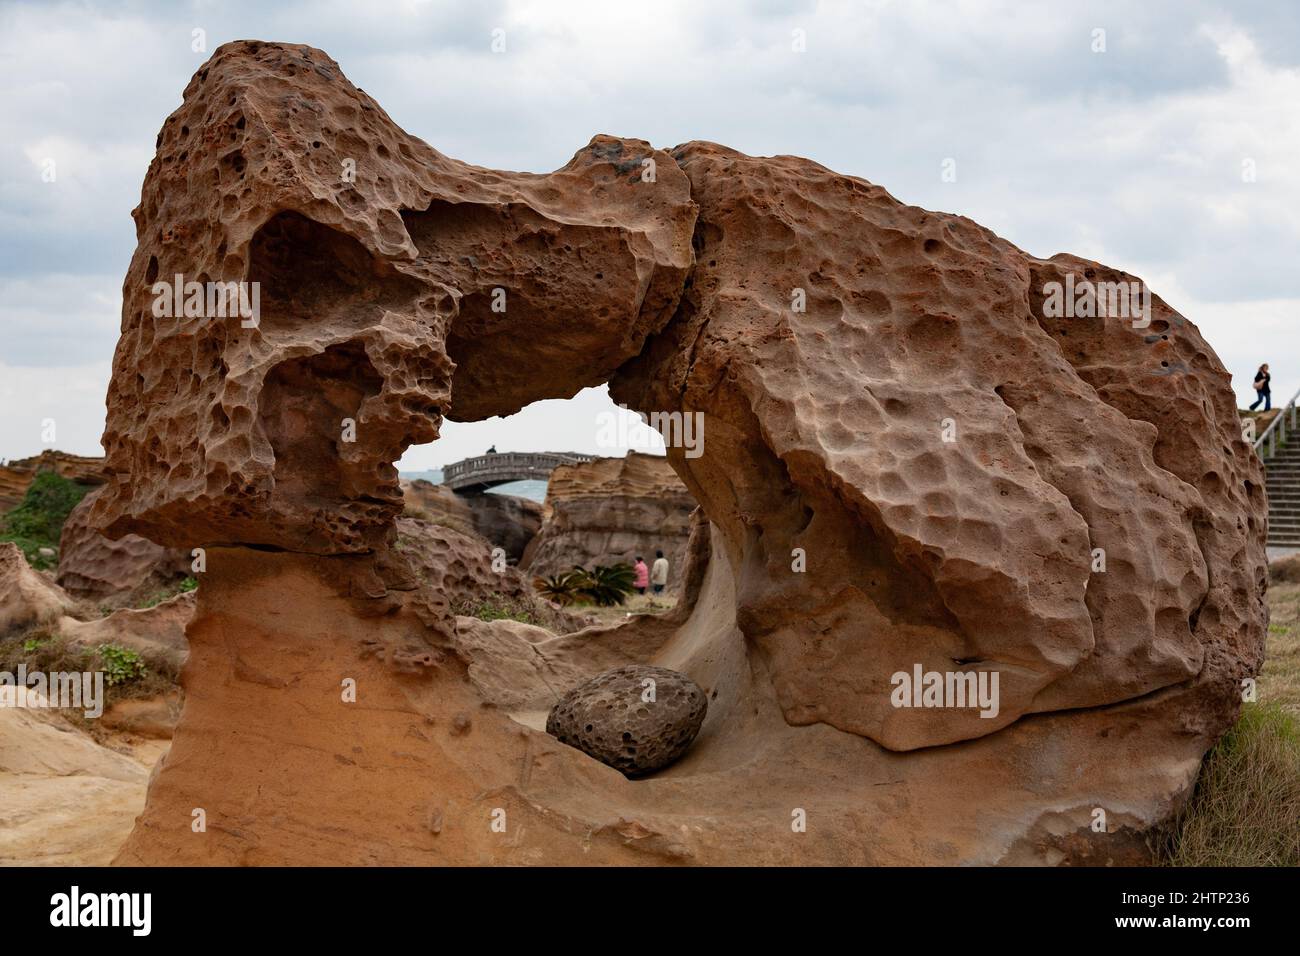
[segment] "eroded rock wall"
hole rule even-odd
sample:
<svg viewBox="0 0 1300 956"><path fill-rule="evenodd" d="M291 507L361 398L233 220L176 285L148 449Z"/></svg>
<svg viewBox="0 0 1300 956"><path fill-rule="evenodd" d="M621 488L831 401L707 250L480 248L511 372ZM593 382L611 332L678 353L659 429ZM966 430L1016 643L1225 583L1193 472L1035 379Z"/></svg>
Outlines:
<svg viewBox="0 0 1300 956"><path fill-rule="evenodd" d="M111 486L95 507L96 523L113 536L133 532L179 548L201 541L237 542L314 553L365 552L381 545L402 505L395 461L409 444L433 441L457 387L456 419L466 421L514 412L530 402L602 383L672 316L689 265L694 209L685 177L669 156L641 141L599 137L552 174L499 173L449 159L403 131L322 52L301 46L244 41L220 47L187 87L183 105L165 121L134 217L139 243L124 284L123 330L115 356L104 439ZM185 282L258 283L259 317L155 315L166 284L179 275ZM641 182L644 158L657 161L656 182ZM505 311L492 310L497 288L506 290ZM540 374L519 375L521 360Z"/></svg>
<svg viewBox="0 0 1300 956"><path fill-rule="evenodd" d="M403 481L402 488L408 515L425 518L463 533L479 535L503 549L512 562L519 562L529 544L541 529L546 509L542 504L522 497L499 494L458 495L447 486L417 479L412 481Z"/></svg>
<svg viewBox="0 0 1300 956"><path fill-rule="evenodd" d="M64 524L60 539L57 583L74 597L99 601L106 599L121 599L121 603L129 603L143 591L172 584L190 574L191 554L185 550L160 546L138 535L127 534L116 539L106 538L91 522L91 510L102 489L95 489L74 507Z"/></svg>
<svg viewBox="0 0 1300 956"><path fill-rule="evenodd" d="M590 567L624 562L631 565L639 555L651 566L659 549L670 562L669 591L678 591L690 529L690 516L697 504L664 457L632 452L623 458L603 458L554 469L547 487L548 517L525 555L524 564L531 574L545 576L569 571L575 564Z"/></svg>
<svg viewBox="0 0 1300 956"><path fill-rule="evenodd" d="M741 626L771 664L784 713L793 723L825 722L903 751L992 733L1028 713L1108 705L1200 679L1234 713L1238 682L1259 666L1264 635L1261 465L1240 437L1227 373L1192 325L1156 297L1148 328L1123 318L1047 321L1041 289L1073 263L1079 280L1120 276L1078 259L1035 260L970 220L902 205L881 188L794 157L752 158L713 144L691 143L674 150L700 207L694 276L675 321L610 386L615 398L635 408L681 407L705 413L707 453L696 459L669 451L674 465L726 539L733 563L746 569L738 600ZM1001 704L996 718L969 709L893 707L890 678L919 664L925 672L997 671ZM806 312L791 309L795 289L805 292ZM806 557L806 573L792 572L796 548ZM1100 548L1106 570L1093 571Z"/></svg>
<svg viewBox="0 0 1300 956"><path fill-rule="evenodd" d="M879 187L794 157L755 158L706 142L661 152L640 141L599 137L552 175L494 172L450 160L404 133L320 51L249 40L219 48L164 126L136 215L140 244L129 270L105 436L110 484L92 513L111 532L209 552L190 635L186 708L141 820L119 859L135 863L992 863L1132 863L1193 787L1201 756L1236 716L1241 679L1258 671L1266 628L1262 472L1238 430L1227 373L1191 323L1155 296L1149 321L1050 318L1043 287L1060 279L1126 277L1074 257L1035 259L967 219L904 206ZM446 592L400 544L395 460L407 444L435 439L442 415L471 421L609 380L613 397L638 411L703 415L703 455L670 447L668 460L708 519L696 526L681 613L548 639L540 628L456 619ZM544 735L537 719L580 675L633 660L688 674L710 699L701 734L681 762L637 783ZM261 282L261 324L153 316L149 284L172 274ZM993 714L967 706L895 706L894 676L915 670L999 681ZM206 839L188 830L193 806L209 811ZM793 809L807 811L807 832L791 831ZM1107 810L1106 832L1090 829L1097 806Z"/></svg>

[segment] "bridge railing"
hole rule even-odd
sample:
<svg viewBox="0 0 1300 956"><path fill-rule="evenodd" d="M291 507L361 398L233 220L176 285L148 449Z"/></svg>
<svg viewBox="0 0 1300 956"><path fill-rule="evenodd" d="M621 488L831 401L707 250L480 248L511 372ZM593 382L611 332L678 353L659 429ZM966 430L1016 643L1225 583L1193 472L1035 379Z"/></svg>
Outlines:
<svg viewBox="0 0 1300 956"><path fill-rule="evenodd" d="M579 453L541 453L503 452L477 456L446 465L443 469L443 483L448 485L476 483L480 481L500 480L518 475L518 480L536 477L541 473L548 475L556 466L593 460L596 456Z"/></svg>
<svg viewBox="0 0 1300 956"><path fill-rule="evenodd" d="M1287 438L1288 426L1287 418L1289 418L1289 429L1295 431L1297 424L1297 402L1300 398L1299 390L1288 403L1280 410L1264 433L1255 440L1254 447L1257 453L1265 460L1271 458L1276 452L1279 443L1285 443Z"/></svg>

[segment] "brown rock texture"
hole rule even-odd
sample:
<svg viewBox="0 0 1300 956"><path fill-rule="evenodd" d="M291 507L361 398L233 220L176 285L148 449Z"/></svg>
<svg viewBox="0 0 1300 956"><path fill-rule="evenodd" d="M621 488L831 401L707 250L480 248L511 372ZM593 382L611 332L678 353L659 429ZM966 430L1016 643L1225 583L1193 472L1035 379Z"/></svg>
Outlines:
<svg viewBox="0 0 1300 956"><path fill-rule="evenodd" d="M1069 256L1037 261L969 220L901 205L881 188L793 157L755 159L714 144L691 143L674 150L700 207L693 281L671 326L611 382L612 395L634 408L685 407L705 413L706 454L692 460L670 450L670 459L728 543L728 558L747 571L737 611L741 627L769 662L783 711L793 724L821 721L903 751L989 734L1029 712L1104 706L1186 682L1216 699L1221 724L1236 710L1237 682L1259 667L1265 623L1262 468L1241 436L1226 372L1194 327L1155 296L1148 329L1121 318L1053 320L1043 317L1043 282L1076 275L1133 279ZM990 720L972 709L895 708L890 701L890 676L920 664L925 671L998 670L1001 710ZM791 573L796 548L806 553L807 573ZM806 312L791 310L795 289L805 292ZM1097 548L1105 551L1106 572L1092 572ZM817 654L805 643L817 632Z"/></svg>
<svg viewBox="0 0 1300 956"><path fill-rule="evenodd" d="M697 504L664 457L632 452L623 458L606 458L555 468L547 485L547 519L524 555L524 563L530 573L543 576L565 572L577 564L589 568L597 564L632 563L638 555L652 565L656 550L662 550L670 563L668 591L677 591L689 536L690 517Z"/></svg>
<svg viewBox="0 0 1300 956"><path fill-rule="evenodd" d="M685 177L670 157L640 141L598 137L562 169L547 175L500 173L451 160L403 132L323 54L306 47L248 41L221 47L187 87L183 105L165 122L135 215L139 244L129 267L105 433L110 490L96 504L94 520L112 536L130 532L182 549L197 541L233 541L318 553L363 552L381 544L403 504L393 463L409 444L433 441L457 391L455 418L467 421L515 412L527 403L603 382L670 319L688 269L694 209ZM154 284L178 275L184 282L259 282L260 324L248 329L240 318L156 318ZM519 376L501 352L522 347L545 376ZM657 181L641 183L642 159L656 161ZM355 441L343 440L344 419L355 423ZM504 311L493 311L497 288L505 290Z"/></svg>
<svg viewBox="0 0 1300 956"><path fill-rule="evenodd" d="M152 607L139 609L119 609L101 618L85 621L66 616L58 622L58 631L72 647L89 649L108 643L130 648L141 654L150 665L167 673L178 674L188 653L186 629L194 613L195 597L193 592L177 595Z"/></svg>
<svg viewBox="0 0 1300 956"><path fill-rule="evenodd" d="M1270 583L1300 583L1300 554L1291 554L1273 561L1268 565Z"/></svg>
<svg viewBox="0 0 1300 956"><path fill-rule="evenodd" d="M900 204L880 187L791 156L756 158L707 142L672 149L602 136L549 176L498 172L457 163L406 135L321 52L249 40L219 48L163 128L136 217L140 243L129 269L105 435L109 481L91 521L170 546L208 548L183 679L187 698L171 751L118 862L243 864L616 863L1124 863L1145 860L1145 840L1189 795L1205 752L1237 716L1241 680L1258 672L1266 627L1263 469L1241 436L1227 372L1190 322L1153 295L1149 325L1122 317L1055 319L1045 304L1048 283L1133 278L1069 255L1037 260L969 220ZM608 380L614 399L640 412L702 414L706 428L700 457L670 446L667 461L703 511L690 538L684 600L672 616L550 637L539 628L454 617L450 593L471 570L438 570L452 539L412 544L391 464L409 443L434 440L442 415L472 421ZM708 709L691 750L648 780L634 780L543 733L546 711L580 680L632 663L683 673L707 695ZM261 325L153 317L149 283L173 274L261 282ZM914 671L1000 682L993 715L968 706L896 706L895 679ZM192 806L208 808L209 833L197 839L186 826ZM1106 832L1090 830L1097 807L1107 810Z"/></svg>
<svg viewBox="0 0 1300 956"><path fill-rule="evenodd" d="M28 487L39 472L51 471L84 485L99 485L105 480L103 472L104 459L73 455L55 450L47 450L38 455L23 459L17 459L0 466L0 516L22 502Z"/></svg>
<svg viewBox="0 0 1300 956"><path fill-rule="evenodd" d="M37 627L54 623L71 610L74 602L62 589L31 567L17 545L9 542L0 542L0 637Z"/></svg>
<svg viewBox="0 0 1300 956"><path fill-rule="evenodd" d="M430 521L401 517L396 521L397 537L394 546L417 580L420 588L440 614L467 615L505 611L526 615L534 622L558 632L578 630L589 622L580 615L565 611L540 598L520 571L501 560L494 561L494 545L486 539L472 533L466 534Z"/></svg>
<svg viewBox="0 0 1300 956"><path fill-rule="evenodd" d="M527 546L541 529L546 508L543 504L520 497L498 494L458 495L446 486L417 479L402 483L406 514L425 518L466 534L477 535L504 549L512 563L518 563Z"/></svg>
<svg viewBox="0 0 1300 956"><path fill-rule="evenodd" d="M705 719L708 702L705 693L686 675L665 668L646 665L625 665L604 673L570 690L557 702L548 715L546 731L562 742L578 749L631 778L650 774L675 762L689 749Z"/></svg>
<svg viewBox="0 0 1300 956"><path fill-rule="evenodd" d="M164 586L190 575L191 559L189 552L175 548L165 548L137 535L127 534L116 540L104 537L90 522L91 509L101 490L97 488L73 508L64 525L60 540L57 579L59 585L76 598L95 600L118 597L128 600L140 591Z"/></svg>
<svg viewBox="0 0 1300 956"><path fill-rule="evenodd" d="M55 711L11 706L0 706L0 866L107 866L143 808L149 767L140 761L103 746L61 722Z"/></svg>

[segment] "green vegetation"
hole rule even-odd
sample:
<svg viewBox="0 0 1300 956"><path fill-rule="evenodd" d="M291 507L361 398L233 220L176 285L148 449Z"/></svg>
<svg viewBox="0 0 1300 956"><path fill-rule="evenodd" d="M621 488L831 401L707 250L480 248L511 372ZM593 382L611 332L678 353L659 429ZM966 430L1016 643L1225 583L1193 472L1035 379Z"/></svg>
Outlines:
<svg viewBox="0 0 1300 956"><path fill-rule="evenodd" d="M1278 703L1246 704L1238 722L1207 756L1192 798L1157 848L1157 859L1169 866L1300 866L1300 732L1296 719Z"/></svg>
<svg viewBox="0 0 1300 956"><path fill-rule="evenodd" d="M577 603L590 603L602 607L623 605L634 589L634 569L624 562L609 566L597 565L590 572L578 565L563 574L535 578L534 587L544 598L564 606Z"/></svg>
<svg viewBox="0 0 1300 956"><path fill-rule="evenodd" d="M9 541L18 545L33 568L48 569L57 566L57 551L63 526L70 512L90 490L86 487L52 472L38 473L25 493L24 500L0 520L0 541ZM54 550L55 557L41 553L42 548Z"/></svg>
<svg viewBox="0 0 1300 956"><path fill-rule="evenodd" d="M197 579L192 576L188 576L173 584L161 589L137 605L137 609L145 609L154 607L161 603L174 597L179 594L190 592L196 590L198 586Z"/></svg>
<svg viewBox="0 0 1300 956"><path fill-rule="evenodd" d="M98 646L98 652L103 664L106 683L114 686L132 681L145 676L147 669L144 661L138 652L115 644L108 643Z"/></svg>
<svg viewBox="0 0 1300 956"><path fill-rule="evenodd" d="M1192 798L1167 832L1157 841L1157 859L1165 864L1183 866L1300 865L1300 709L1300 584L1275 577L1268 594L1270 617L1264 666L1257 680L1258 703L1245 703L1238 722L1207 755Z"/></svg>
<svg viewBox="0 0 1300 956"><path fill-rule="evenodd" d="M580 568L561 574L534 578L534 589L546 599L562 606L568 606L576 602L579 596L580 586L585 579L585 572Z"/></svg>
<svg viewBox="0 0 1300 956"><path fill-rule="evenodd" d="M635 570L624 562L610 566L596 566L588 574L588 579L579 592L598 606L605 607L624 604L627 598L634 590Z"/></svg>
<svg viewBox="0 0 1300 956"><path fill-rule="evenodd" d="M106 708L121 700L152 698L175 691L180 672L164 659L147 658L134 650L115 644L106 644L96 648L87 648L74 645L61 635L44 629L0 639L0 671L16 674L24 664L28 673L86 672L103 671L105 676L104 704ZM59 711L63 718L80 727L96 739L105 739L110 733L98 719L87 719L81 711L74 709Z"/></svg>
<svg viewBox="0 0 1300 956"><path fill-rule="evenodd" d="M484 621L505 620L512 620L536 626L544 626L534 613L534 609L525 602L494 593L486 599L476 602L462 604L453 607L453 613L463 616L474 617Z"/></svg>
<svg viewBox="0 0 1300 956"><path fill-rule="evenodd" d="M139 652L114 643L108 643L92 648L79 647L68 642L62 635L46 630L40 630L0 641L0 671L16 673L20 665L25 664L28 672L68 672L104 670L106 685L118 686L140 681L149 676L153 670ZM176 680L177 674L162 675L169 681Z"/></svg>

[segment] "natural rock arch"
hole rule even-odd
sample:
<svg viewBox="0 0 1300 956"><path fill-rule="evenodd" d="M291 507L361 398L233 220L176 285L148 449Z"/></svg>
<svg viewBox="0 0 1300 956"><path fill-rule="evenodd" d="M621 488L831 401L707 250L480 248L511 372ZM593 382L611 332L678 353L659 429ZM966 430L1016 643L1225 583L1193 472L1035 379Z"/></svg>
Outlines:
<svg viewBox="0 0 1300 956"><path fill-rule="evenodd" d="M995 862L1126 859L1190 789L1200 757L1236 715L1239 681L1259 669L1266 618L1261 467L1239 434L1226 372L1192 325L1156 297L1148 326L1117 318L1053 319L1042 305L1047 282L1132 278L1067 255L1037 260L969 220L901 205L881 188L794 157L753 158L707 142L663 150L601 135L551 175L504 173L457 163L405 134L324 55L307 47L244 41L219 48L164 126L136 216L140 244L129 268L105 437L110 482L94 511L108 531L209 550L185 680L189 697L173 749L121 859L130 862L617 862L655 856L701 862ZM408 444L434 440L442 414L473 421L608 380L615 399L637 410L704 415L704 454L668 456L701 505L688 598L676 618L536 643L540 635L455 618L392 544L400 493L392 464ZM684 761L637 785L530 728L547 700L600 669L640 659L687 672L711 695L704 731ZM264 295L258 327L153 315L151 283L177 274L200 281L258 281ZM998 711L893 707L891 676L914 670L998 674ZM188 827L195 806L219 823L200 836ZM518 822L503 836L486 822L496 808ZM1109 832L1089 831L1097 806L1109 809ZM814 821L804 833L789 827L796 807ZM354 421L355 443L337 437L342 418ZM341 681L355 680L356 702L340 701Z"/></svg>

